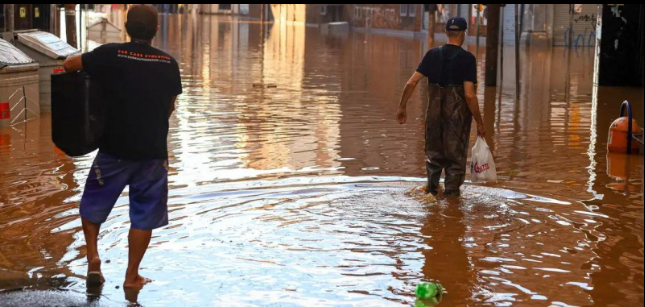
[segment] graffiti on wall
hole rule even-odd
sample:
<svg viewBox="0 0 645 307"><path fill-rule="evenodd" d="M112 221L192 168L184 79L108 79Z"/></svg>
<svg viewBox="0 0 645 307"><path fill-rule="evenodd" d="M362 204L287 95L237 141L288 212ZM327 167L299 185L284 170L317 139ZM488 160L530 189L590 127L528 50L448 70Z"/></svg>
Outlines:
<svg viewBox="0 0 645 307"><path fill-rule="evenodd" d="M565 46L568 46L569 42L569 38L571 38L571 45L574 47L593 47L595 43L596 33L595 31L597 22L597 16L594 14L584 14L574 18L574 23L588 23L590 27L585 27L583 33L578 33L572 28L565 28L564 38Z"/></svg>
<svg viewBox="0 0 645 307"><path fill-rule="evenodd" d="M358 5L354 6L353 19L358 26L381 28L391 28L397 25L399 20L394 9L392 8L387 8L367 6L361 6Z"/></svg>
<svg viewBox="0 0 645 307"><path fill-rule="evenodd" d="M594 30L590 30L589 28L585 28L583 33L576 33L572 28L566 28L564 38L565 46L568 46L569 42L569 37L570 35L572 40L570 44L574 47L593 47L595 43L596 34Z"/></svg>

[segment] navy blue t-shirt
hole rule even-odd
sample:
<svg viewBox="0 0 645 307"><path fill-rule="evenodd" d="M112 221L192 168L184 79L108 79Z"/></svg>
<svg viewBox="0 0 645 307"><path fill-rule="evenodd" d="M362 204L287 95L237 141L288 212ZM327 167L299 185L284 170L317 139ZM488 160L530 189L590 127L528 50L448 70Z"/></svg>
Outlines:
<svg viewBox="0 0 645 307"><path fill-rule="evenodd" d="M476 58L469 52L456 45L446 44L442 48L436 47L429 50L425 55L418 67L417 71L428 78L428 83L444 86L452 85L457 86L463 86L464 81L469 81L477 84L477 73ZM442 51L443 65L439 65L439 52Z"/></svg>
<svg viewBox="0 0 645 307"><path fill-rule="evenodd" d="M105 129L99 145L99 150L115 157L128 160L167 159L167 137L169 126L170 105L174 96L179 95L182 91L180 75L178 64L171 56L147 44L130 42L118 44L106 44L82 55L83 69L94 79L98 80L102 83L105 95Z"/></svg>

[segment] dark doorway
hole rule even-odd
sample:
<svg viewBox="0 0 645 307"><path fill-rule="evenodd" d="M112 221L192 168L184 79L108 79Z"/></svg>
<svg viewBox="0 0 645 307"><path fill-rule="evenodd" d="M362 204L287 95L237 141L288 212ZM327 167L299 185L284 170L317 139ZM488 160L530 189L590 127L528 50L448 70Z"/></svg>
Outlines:
<svg viewBox="0 0 645 307"><path fill-rule="evenodd" d="M32 28L38 29L44 31L50 31L50 4L32 4Z"/></svg>
<svg viewBox="0 0 645 307"><path fill-rule="evenodd" d="M14 4L14 20L15 30L25 30L32 28L31 18L32 19L32 4Z"/></svg>
<svg viewBox="0 0 645 307"><path fill-rule="evenodd" d="M343 5L327 5L327 11L329 15L329 22L336 22L341 21Z"/></svg>

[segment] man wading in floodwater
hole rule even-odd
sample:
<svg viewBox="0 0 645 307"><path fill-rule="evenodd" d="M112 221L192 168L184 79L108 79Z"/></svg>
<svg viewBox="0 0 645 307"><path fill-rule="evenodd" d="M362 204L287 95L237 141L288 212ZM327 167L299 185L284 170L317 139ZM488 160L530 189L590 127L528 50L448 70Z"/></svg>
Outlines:
<svg viewBox="0 0 645 307"><path fill-rule="evenodd" d="M155 8L149 5L132 5L127 14L126 29L132 40L128 43L103 45L85 54L68 58L63 65L67 72L82 70L101 83L106 97L105 131L99 145L99 151L89 173L80 205L80 211L87 248L88 272L87 285L100 285L105 281L101 273L101 262L97 248L97 239L101 224L105 221L125 186L129 185L129 213L131 224L128 241L129 249L128 267L125 275L124 288L140 288L149 281L138 273L140 263L150 242L152 230L168 224L167 137L169 126L169 117L175 109L176 96L182 92L178 63L165 53L152 47L150 42L158 30L158 14Z"/></svg>
<svg viewBox="0 0 645 307"><path fill-rule="evenodd" d="M427 192L437 196L439 189L439 183L442 170L445 170L445 196L459 196L459 190L465 179L466 169L467 152L472 118L477 122L478 136L485 137L485 130L479 109L475 88L477 82L476 69L476 58L470 53L461 48L465 40L467 25L466 20L460 17L448 19L446 26L448 41L446 45L429 50L424 57L417 70L407 82L403 92L396 118L401 125L407 121L406 105L419 81L424 77L428 77L428 102L425 125L425 150L427 158L426 165L428 179Z"/></svg>

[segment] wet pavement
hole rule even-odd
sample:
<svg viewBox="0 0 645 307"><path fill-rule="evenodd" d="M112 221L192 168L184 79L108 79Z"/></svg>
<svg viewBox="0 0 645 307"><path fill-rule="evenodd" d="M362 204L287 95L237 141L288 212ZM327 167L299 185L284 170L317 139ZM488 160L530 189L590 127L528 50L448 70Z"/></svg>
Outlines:
<svg viewBox="0 0 645 307"><path fill-rule="evenodd" d="M123 305L136 301L145 306L208 305L346 305L379 306L414 304L414 287L421 281L440 281L448 291L440 305L632 306L643 304L643 157L606 154L607 131L625 98L632 102L639 124L643 124L643 88L593 87L593 49L522 50L521 100L515 101L513 47L505 47L503 90L480 87L479 95L488 133L488 142L496 159L499 183L485 186L466 183L461 201L426 201L411 189L424 184L423 124L425 85L411 98L408 125L399 126L394 117L402 88L424 53L425 41L357 33L334 37L320 35L319 29L288 25L266 25L224 17L197 17L162 15L162 27L154 44L174 56L180 64L184 89L171 122L169 139L170 167L170 226L155 232L140 272L155 281L138 293L126 293L120 288L127 263L128 203L126 191L101 230L99 249L107 282L101 291L85 292L86 259L77 204L94 155L73 159L57 151L50 141L50 116L0 130L0 304L5 305ZM482 81L485 48L479 49L479 74Z"/></svg>

